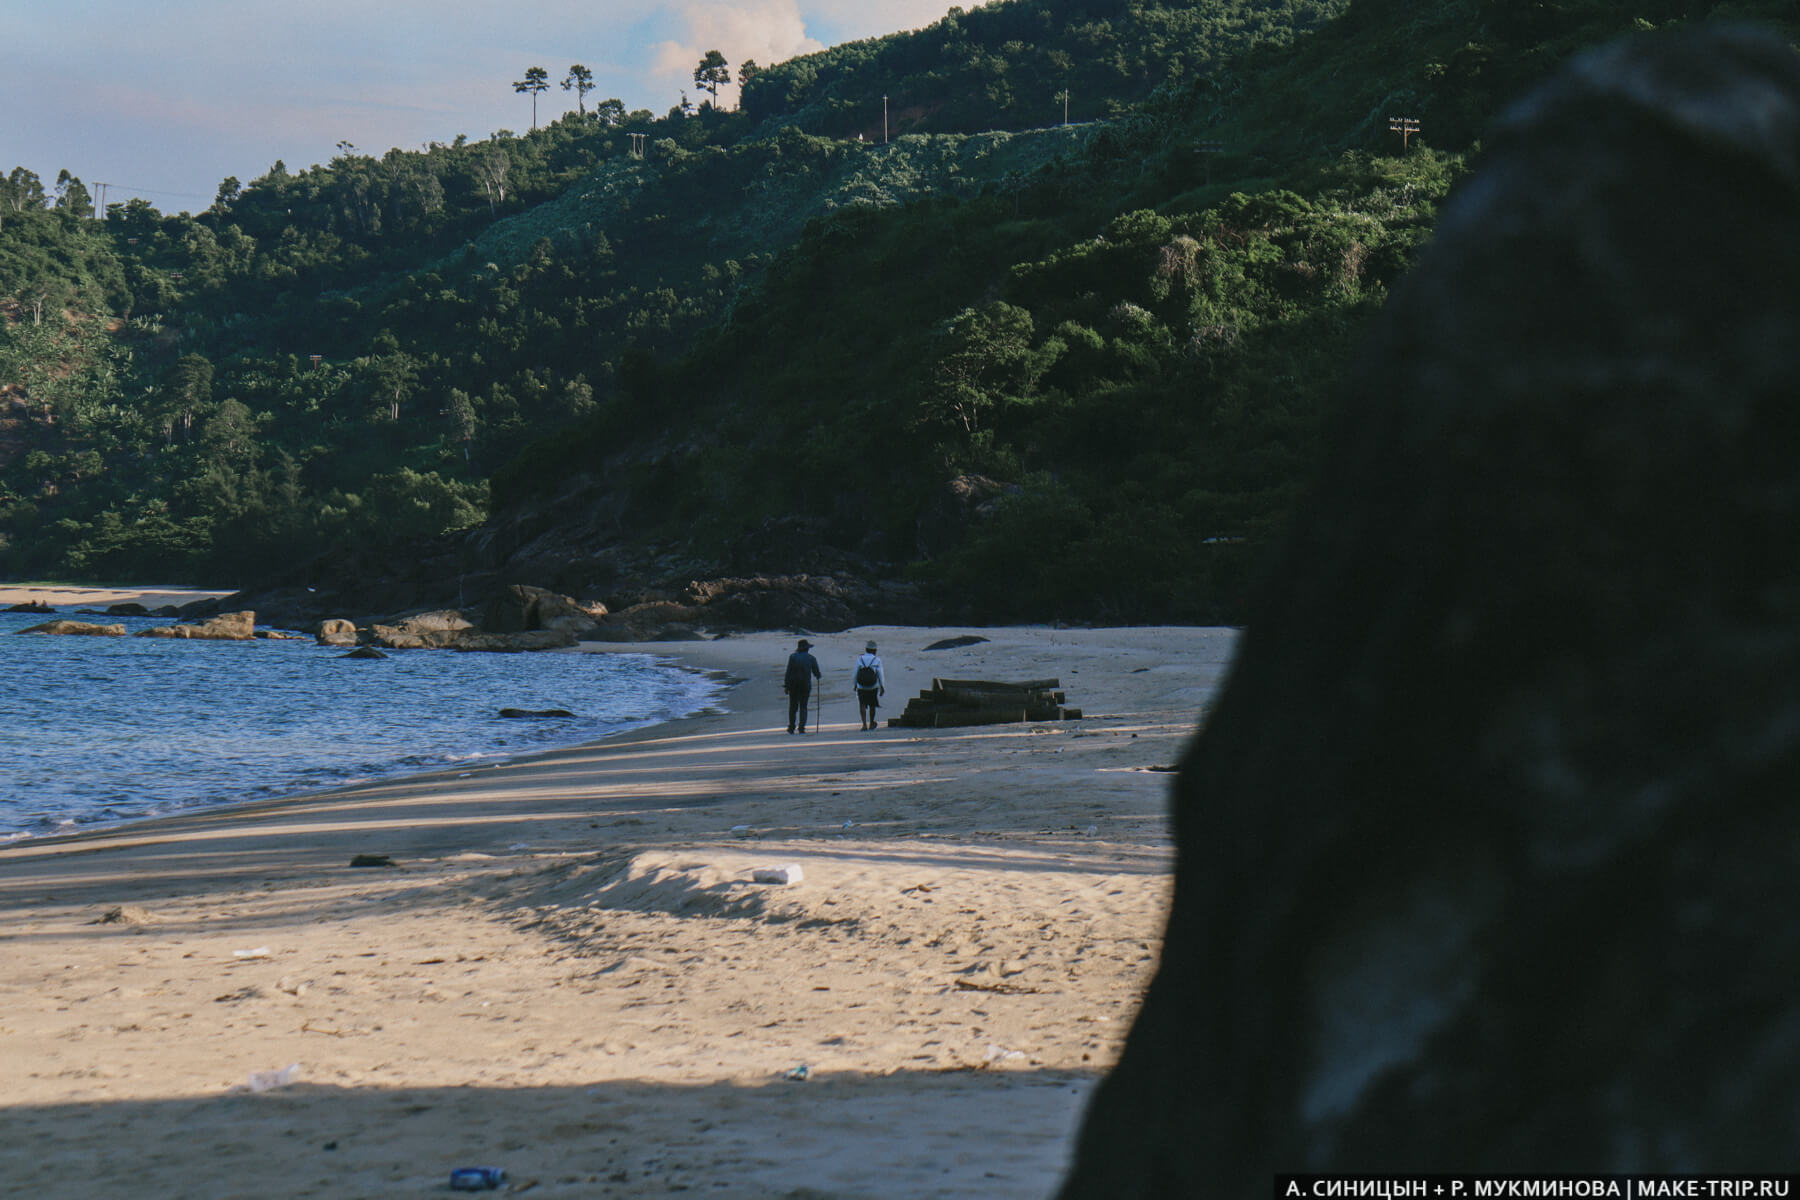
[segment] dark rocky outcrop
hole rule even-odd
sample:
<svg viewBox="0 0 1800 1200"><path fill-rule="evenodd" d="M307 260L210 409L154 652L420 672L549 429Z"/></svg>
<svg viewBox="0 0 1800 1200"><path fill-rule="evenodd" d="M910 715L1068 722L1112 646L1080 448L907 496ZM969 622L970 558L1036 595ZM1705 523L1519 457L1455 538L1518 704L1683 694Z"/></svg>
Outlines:
<svg viewBox="0 0 1800 1200"><path fill-rule="evenodd" d="M141 603L135 602L125 602L108 606L104 611L103 615L114 616L126 616L143 617L152 615L150 609Z"/></svg>
<svg viewBox="0 0 1800 1200"><path fill-rule="evenodd" d="M958 546L972 529L991 519L1005 498L1022 490L1019 485L1002 483L982 475L962 474L947 480L917 518L915 532L918 554L926 558L943 555Z"/></svg>
<svg viewBox="0 0 1800 1200"><path fill-rule="evenodd" d="M127 635L127 629L121 624L104 625L65 619L60 619L25 628L17 632L24 634L40 634L78 636L99 636L122 637Z"/></svg>
<svg viewBox="0 0 1800 1200"><path fill-rule="evenodd" d="M576 715L568 710L559 708L542 710L526 710L515 708L503 708L498 711L499 717L507 719L565 718L571 718Z"/></svg>
<svg viewBox="0 0 1800 1200"><path fill-rule="evenodd" d="M1800 61L1781 40L1717 32L1635 42L1581 59L1513 110L1388 309L1352 384L1326 469L1262 586L1226 690L1182 766L1176 801L1179 876L1162 961L1122 1056L1088 1113L1065 1199L1267 1195L1276 1170L1699 1172L1790 1161L1800 1109L1800 702L1800 94Z"/></svg>
<svg viewBox="0 0 1800 1200"><path fill-rule="evenodd" d="M360 646L338 657L342 659L364 660L369 661L386 659L390 656L372 646Z"/></svg>
<svg viewBox="0 0 1800 1200"><path fill-rule="evenodd" d="M554 593L542 588L513 584L496 593L483 607L481 629L487 633L514 633L543 630L565 630L579 637L594 630L607 611L603 604L580 605L571 597Z"/></svg>
<svg viewBox="0 0 1800 1200"><path fill-rule="evenodd" d="M448 647L459 651L482 652L521 652L569 648L579 644L574 633L567 630L551 629L499 634L474 631L463 634Z"/></svg>
<svg viewBox="0 0 1800 1200"><path fill-rule="evenodd" d="M801 575L728 577L692 581L677 595L649 595L606 615L595 630L582 636L589 641L659 641L704 637L702 630L794 629L833 632L864 624L902 624L917 621L924 608L915 589L903 584L873 582L838 575Z"/></svg>
<svg viewBox="0 0 1800 1200"><path fill-rule="evenodd" d="M453 607L488 632L527 632L561 626L584 638L645 641L697 635L698 629L807 628L827 630L882 623L928 624L945 616L915 585L899 581L891 563L839 546L847 532L815 518L773 518L733 539L728 551L714 558L641 545L628 533L635 523L619 513L622 497L604 481L577 475L558 493L497 514L479 530L402 546L340 550L294 567L237 594L184 607L180 617L188 622L235 609L253 608L267 626L312 631L325 619L350 618L362 627L423 611ZM973 521L992 508L987 483L963 480L946 503ZM707 611L664 618L645 604L675 604ZM643 519L654 525L661 514L645 513Z"/></svg>
<svg viewBox="0 0 1800 1200"><path fill-rule="evenodd" d="M9 606L5 611L10 612L34 614L48 614L58 611L55 607L43 601L26 601Z"/></svg>

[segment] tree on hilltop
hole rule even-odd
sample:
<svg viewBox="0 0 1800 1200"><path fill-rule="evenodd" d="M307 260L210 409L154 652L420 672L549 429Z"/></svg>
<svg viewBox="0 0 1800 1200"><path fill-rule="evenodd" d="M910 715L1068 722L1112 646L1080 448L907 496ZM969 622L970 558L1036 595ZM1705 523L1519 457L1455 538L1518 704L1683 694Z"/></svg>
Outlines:
<svg viewBox="0 0 1800 1200"><path fill-rule="evenodd" d="M697 86L708 92L713 106L717 107L718 90L731 82L731 76L727 62L720 51L714 49L707 51L692 75Z"/></svg>
<svg viewBox="0 0 1800 1200"><path fill-rule="evenodd" d="M56 183L54 208L78 216L91 216L94 208L92 197L79 177L73 175L66 168L60 171Z"/></svg>
<svg viewBox="0 0 1800 1200"><path fill-rule="evenodd" d="M579 114L585 117L585 95L595 89L591 70L583 65L573 64L560 86L566 91L573 90L577 93Z"/></svg>
<svg viewBox="0 0 1800 1200"><path fill-rule="evenodd" d="M543 67L534 66L527 69L524 79L513 84L516 93L530 94L532 99L532 130L536 129L536 102L538 94L549 89L547 72Z"/></svg>

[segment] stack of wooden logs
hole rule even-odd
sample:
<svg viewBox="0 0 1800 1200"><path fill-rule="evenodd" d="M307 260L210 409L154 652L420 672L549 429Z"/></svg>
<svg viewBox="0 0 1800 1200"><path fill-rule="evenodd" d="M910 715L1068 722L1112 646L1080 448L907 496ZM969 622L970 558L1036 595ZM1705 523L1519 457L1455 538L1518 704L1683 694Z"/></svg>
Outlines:
<svg viewBox="0 0 1800 1200"><path fill-rule="evenodd" d="M889 719L889 726L935 728L1030 721L1081 720L1082 709L1065 707L1065 696L1057 678L1016 682L934 679L931 687L909 702L902 715Z"/></svg>

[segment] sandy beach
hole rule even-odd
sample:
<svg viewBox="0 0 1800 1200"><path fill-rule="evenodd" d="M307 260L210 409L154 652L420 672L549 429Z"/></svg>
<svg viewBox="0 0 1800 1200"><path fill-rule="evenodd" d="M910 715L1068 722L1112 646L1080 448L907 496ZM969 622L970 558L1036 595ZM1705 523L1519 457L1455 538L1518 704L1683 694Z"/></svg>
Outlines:
<svg viewBox="0 0 1800 1200"><path fill-rule="evenodd" d="M822 729L790 737L779 678L794 637L775 633L584 651L651 653L735 680L722 710L590 745L508 762L0 847L0 1062L7 1085L0 1177L21 1194L43 1197L384 1197L449 1194L449 1172L462 1165L503 1167L511 1194L636 1197L682 1192L735 1197L1045 1197L1057 1186L1086 1097L1114 1058L1157 957L1173 862L1168 775L1225 671L1235 635L1219 628L868 628L813 638L825 674ZM888 663L887 718L934 678L1057 679L1086 719L939 730L859 729L848 680L853 659L871 637ZM753 882L757 869L795 865L804 878L787 885ZM924 647L964 633L989 640L953 650Z"/></svg>

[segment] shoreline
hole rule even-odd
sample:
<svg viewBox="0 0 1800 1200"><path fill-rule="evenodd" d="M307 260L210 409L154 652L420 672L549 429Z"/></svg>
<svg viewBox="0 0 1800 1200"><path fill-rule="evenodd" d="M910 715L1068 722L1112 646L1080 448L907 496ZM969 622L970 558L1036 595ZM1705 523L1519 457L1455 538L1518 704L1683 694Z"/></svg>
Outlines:
<svg viewBox="0 0 1800 1200"><path fill-rule="evenodd" d="M92 757L117 763L84 783L63 782L73 790L56 802L46 799L0 823L0 845L120 833L142 824L207 813L235 811L410 779L478 771L556 751L607 741L642 728L656 728L723 704L732 681L727 674L687 666L663 652L633 656L656 664L663 683L611 685L609 674L589 688L567 659L534 668L530 655L482 656L471 670L443 656L452 652L419 650L394 653L427 656L409 670L464 680L452 732L437 723L420 745L402 732L417 723L411 706L371 719L392 726L400 738L386 737L356 758L343 757L328 736L314 739L311 757L277 761L252 753L239 760L227 753L183 785L133 788L127 760L117 750ZM569 721L491 721L495 709L482 707L482 696L501 693L500 681L511 678L531 690L534 680L572 676L551 691L567 694L579 714ZM57 613L97 612L102 604L183 597L172 590L59 589ZM96 720L91 714L85 725L63 721L58 743L81 759L80 743ZM0 608L49 594L43 589L0 588ZM91 796L116 792L122 802L103 806L81 802L82 788ZM30 738L30 710L18 709L19 733ZM7 623L43 621L41 615L13 613ZM307 637L305 654L332 657L342 651L320 651ZM169 763L179 779L182 770L169 756L152 753L153 759ZM20 800L31 792L29 783L14 781ZM281 703L285 694L258 692L268 702ZM253 739L258 723L252 719L243 732ZM468 681L492 680L493 689ZM70 764L81 780L84 765ZM427 711L430 695L419 698ZM322 678L316 686L336 687ZM656 693L639 695L640 686Z"/></svg>
<svg viewBox="0 0 1800 1200"><path fill-rule="evenodd" d="M0 609L23 603L40 602L59 608L82 606L106 606L136 602L152 609L165 606L179 606L201 599L221 599L236 593L230 590L214 590L176 586L117 587L113 588L82 585L32 584L0 584Z"/></svg>
<svg viewBox="0 0 1800 1200"><path fill-rule="evenodd" d="M688 1187L746 1196L1044 1196L1056 1185L1085 1096L1115 1056L1154 964L1172 876L1167 776L1230 660L1231 631L1198 629L863 629L812 638L825 673L823 731L787 736L779 675L793 637L758 633L701 642L584 645L581 651L638 653L738 679L718 711L461 772L439 772L1 846L0 1051L14 1068L8 1115L20 1143L48 1147L18 1181L44 1195L90 1195L178 1170L183 1194L233 1196L251 1176L265 1195L431 1195L455 1166L490 1161L543 1195L632 1196ZM938 730L858 729L847 673L869 636L889 663L888 718L930 677L1059 678L1088 720ZM250 1077L293 1064L298 1081L259 1094ZM793 887L753 883L756 869L800 865ZM967 632L990 640L947 652L922 647ZM178 1129L200 1154L157 1149ZM393 865L350 867L361 854Z"/></svg>

